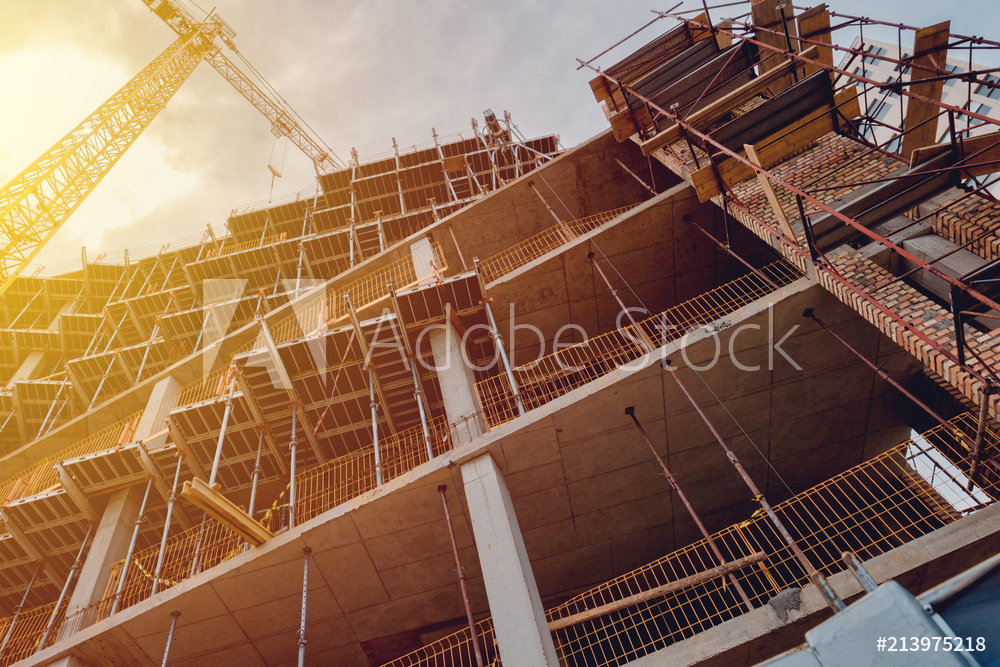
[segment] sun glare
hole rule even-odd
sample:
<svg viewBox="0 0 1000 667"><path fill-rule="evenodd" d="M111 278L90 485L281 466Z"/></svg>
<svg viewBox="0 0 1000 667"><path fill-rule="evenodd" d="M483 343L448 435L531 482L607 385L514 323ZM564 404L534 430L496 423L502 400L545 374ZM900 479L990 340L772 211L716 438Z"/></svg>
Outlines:
<svg viewBox="0 0 1000 667"><path fill-rule="evenodd" d="M92 112L133 75L119 64L82 50L70 47L38 49L0 54L0 90L4 91L5 104L0 105L0 127L6 128L0 144L0 183L7 183ZM117 249L110 232L134 223L164 204L193 190L198 174L178 170L169 164L167 148L148 135L142 135L49 243L39 256L38 264L78 257L81 245L87 245L90 257L100 251Z"/></svg>

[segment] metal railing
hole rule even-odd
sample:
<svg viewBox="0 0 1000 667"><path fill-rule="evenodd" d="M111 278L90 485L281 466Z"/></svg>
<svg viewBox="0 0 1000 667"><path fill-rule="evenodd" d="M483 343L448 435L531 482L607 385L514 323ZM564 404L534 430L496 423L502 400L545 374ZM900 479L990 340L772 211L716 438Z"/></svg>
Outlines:
<svg viewBox="0 0 1000 667"><path fill-rule="evenodd" d="M714 321L774 291L773 287L756 274L750 273L658 314L637 322L638 330L632 325L590 338L579 344L563 348L529 365L516 367L512 371L524 409L531 410L611 372L622 365L639 359L647 353L643 340L648 340L658 347L679 339L694 328ZM477 382L476 389L488 423L491 429L519 416L517 401L506 373L501 373ZM788 285L800 276L790 264L780 261L764 267L763 272L779 286Z"/></svg>
<svg viewBox="0 0 1000 667"><path fill-rule="evenodd" d="M55 601L41 606L25 610L21 613L0 619L0 640L6 637L13 622L14 626L0 656L0 667L5 667L21 660L31 655L38 650L38 646L55 606ZM63 606L57 619L58 623L65 608ZM45 643L50 646L52 637Z"/></svg>
<svg viewBox="0 0 1000 667"><path fill-rule="evenodd" d="M554 225L480 262L480 269L483 281L487 285L505 275L541 257L559 247L568 243L578 236L589 233L639 205L638 203L578 219L566 221L561 225Z"/></svg>
<svg viewBox="0 0 1000 667"><path fill-rule="evenodd" d="M956 521L963 515L996 501L1000 488L995 481L968 492L959 467L939 455L962 444L949 430L939 426L805 491L773 508L811 560L827 577L844 569L841 554L850 550L862 560L874 558ZM719 565L704 538L548 609L547 616L562 665L619 666L745 613L743 603L723 575L630 605L629 598L713 569ZM808 586L811 580L767 517L755 515L712 536L728 563L762 552L766 558L735 573L756 608L781 591ZM390 662L386 667L462 667L474 665L467 628ZM918 472L914 459L932 458L948 479L959 482L946 487L932 484ZM490 618L479 621L480 642L492 666L500 664ZM964 414L951 422L966 432L975 433L975 418ZM998 435L987 430L985 446L992 456L1000 451ZM611 611L595 617L581 612L603 608ZM964 504L970 508L963 513L955 507Z"/></svg>

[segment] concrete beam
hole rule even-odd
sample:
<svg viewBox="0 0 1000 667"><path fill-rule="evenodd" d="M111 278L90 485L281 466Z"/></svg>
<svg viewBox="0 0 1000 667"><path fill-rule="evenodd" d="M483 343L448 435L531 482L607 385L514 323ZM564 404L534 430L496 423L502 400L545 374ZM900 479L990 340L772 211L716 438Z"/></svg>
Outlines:
<svg viewBox="0 0 1000 667"><path fill-rule="evenodd" d="M461 465L466 497L501 656L506 665L559 665L558 659L512 502L501 472L489 453Z"/></svg>

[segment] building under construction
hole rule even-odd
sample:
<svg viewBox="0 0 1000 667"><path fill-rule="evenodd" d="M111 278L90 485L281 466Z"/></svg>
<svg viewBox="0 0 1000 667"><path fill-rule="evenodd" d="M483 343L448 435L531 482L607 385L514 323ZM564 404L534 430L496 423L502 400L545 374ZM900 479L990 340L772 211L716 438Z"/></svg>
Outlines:
<svg viewBox="0 0 1000 667"><path fill-rule="evenodd" d="M1000 551L1000 429L995 327L1000 319L1000 205L989 188L1000 165L1000 121L941 97L950 81L989 99L1000 87L995 74L945 65L1000 42L951 33L948 22L921 28L762 0L656 16L623 44L581 64L611 127L566 151L553 135L525 138L507 115L488 111L467 130L342 163L294 115L247 80L226 54L235 33L214 14L202 19L174 0L145 2L179 37L174 45L0 194L8 254L2 263L0 435L0 664L44 665L563 665L757 664L803 644L807 631L873 594L861 572L920 595ZM129 144L107 133L99 151L79 148L113 126L139 133L201 60L206 60L317 164L317 186L297 196L234 209L225 226L142 252L87 256L73 270L31 274L26 263ZM878 28L898 34L894 53L854 38ZM906 110L886 116L868 100L904 97ZM1000 645L964 656L985 666L1000 657ZM895 77L869 79L869 58Z"/></svg>

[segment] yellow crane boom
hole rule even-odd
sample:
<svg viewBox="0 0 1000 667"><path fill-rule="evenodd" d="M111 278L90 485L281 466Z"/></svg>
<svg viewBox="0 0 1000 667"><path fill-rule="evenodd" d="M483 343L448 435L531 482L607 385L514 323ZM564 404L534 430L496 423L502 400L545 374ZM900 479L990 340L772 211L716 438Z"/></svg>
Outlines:
<svg viewBox="0 0 1000 667"><path fill-rule="evenodd" d="M218 15L212 14L200 21L195 20L190 12L174 0L142 0L178 34L178 38L133 78L78 125L0 190L0 297L4 294L13 282L168 102L201 61L206 60L272 123L272 134L286 136L311 159L320 173L344 168L334 154L275 92L270 94L223 54L223 48L238 53L232 40L235 33Z"/></svg>

